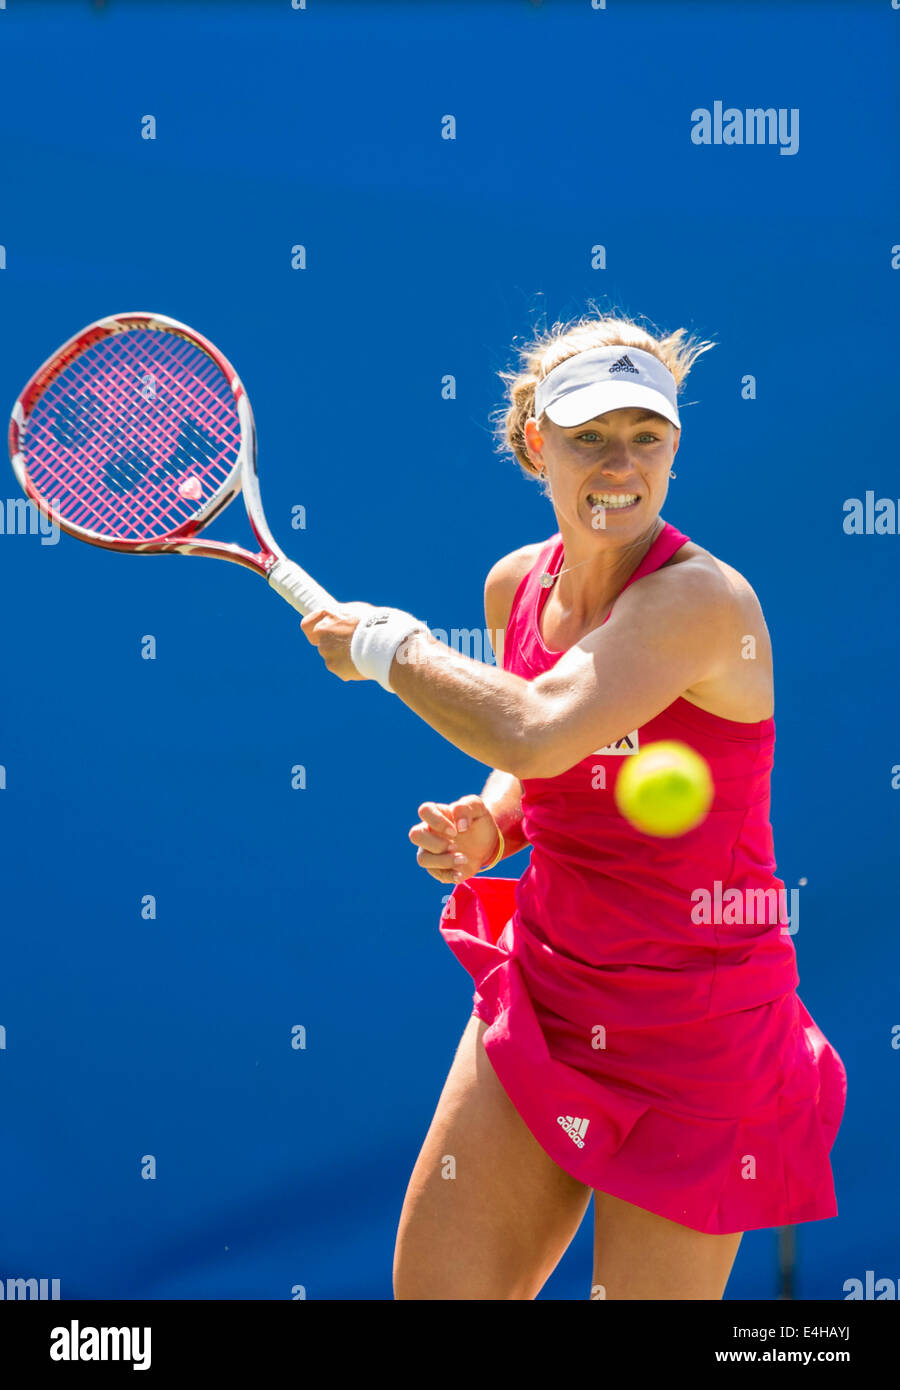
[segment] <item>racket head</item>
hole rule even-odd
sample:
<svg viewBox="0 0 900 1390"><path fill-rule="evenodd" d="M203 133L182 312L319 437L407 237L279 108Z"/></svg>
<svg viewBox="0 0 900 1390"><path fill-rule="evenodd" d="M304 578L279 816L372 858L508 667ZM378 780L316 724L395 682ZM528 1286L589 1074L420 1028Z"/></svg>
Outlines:
<svg viewBox="0 0 900 1390"><path fill-rule="evenodd" d="M136 553L177 551L223 555L265 572L270 561L235 546L190 540L240 491L245 467L255 477L255 425L246 392L232 365L212 343L186 325L159 313L132 312L111 315L92 323L71 338L34 373L14 405L9 430L9 450L13 468L25 494L67 533L104 548Z"/></svg>

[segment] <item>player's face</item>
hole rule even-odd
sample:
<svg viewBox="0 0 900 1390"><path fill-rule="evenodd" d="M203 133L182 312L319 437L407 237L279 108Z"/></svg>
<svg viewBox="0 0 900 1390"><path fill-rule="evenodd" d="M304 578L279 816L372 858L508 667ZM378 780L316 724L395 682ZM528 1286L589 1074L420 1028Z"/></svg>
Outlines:
<svg viewBox="0 0 900 1390"><path fill-rule="evenodd" d="M525 434L535 463L546 471L556 516L573 526L584 526L594 531L629 538L644 531L657 518L666 497L671 465L679 444L680 432L665 418L639 407L614 410L576 426L562 427L547 420L539 430L536 420L529 420Z"/></svg>

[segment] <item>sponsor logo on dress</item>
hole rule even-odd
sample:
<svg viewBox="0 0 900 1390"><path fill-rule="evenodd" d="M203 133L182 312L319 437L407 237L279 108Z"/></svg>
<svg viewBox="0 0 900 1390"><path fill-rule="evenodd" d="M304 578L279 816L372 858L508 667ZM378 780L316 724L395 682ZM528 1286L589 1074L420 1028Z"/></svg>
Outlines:
<svg viewBox="0 0 900 1390"><path fill-rule="evenodd" d="M615 741L594 751L590 756L605 755L625 755L636 754L639 750L639 740L638 729Z"/></svg>
<svg viewBox="0 0 900 1390"><path fill-rule="evenodd" d="M584 1148L584 1140L589 1124L589 1120L571 1116L557 1116L557 1122L579 1148Z"/></svg>

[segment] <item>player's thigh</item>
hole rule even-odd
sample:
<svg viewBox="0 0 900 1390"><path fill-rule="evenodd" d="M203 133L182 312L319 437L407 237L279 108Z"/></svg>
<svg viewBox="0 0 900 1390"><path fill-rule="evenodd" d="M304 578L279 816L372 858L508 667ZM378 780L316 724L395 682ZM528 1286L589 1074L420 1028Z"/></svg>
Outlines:
<svg viewBox="0 0 900 1390"><path fill-rule="evenodd" d="M595 1192L593 1299L621 1300L721 1300L741 1241L741 1233L718 1235L702 1233L599 1191Z"/></svg>
<svg viewBox="0 0 900 1390"><path fill-rule="evenodd" d="M473 1015L464 1032L408 1186L400 1219L394 1263L394 1290L396 1299L534 1299L576 1234L591 1197L591 1189L575 1180L550 1159L520 1117L495 1074L481 1041L487 1026Z"/></svg>

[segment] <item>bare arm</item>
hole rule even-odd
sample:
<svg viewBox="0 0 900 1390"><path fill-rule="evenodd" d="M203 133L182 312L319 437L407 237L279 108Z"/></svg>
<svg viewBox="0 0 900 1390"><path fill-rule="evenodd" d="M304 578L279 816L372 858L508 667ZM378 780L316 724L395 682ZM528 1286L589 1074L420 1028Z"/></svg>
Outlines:
<svg viewBox="0 0 900 1390"><path fill-rule="evenodd" d="M484 610L488 633L494 643L496 659L501 665L513 600L519 584L534 562L540 543L521 548L497 562L487 575L484 587ZM522 831L522 788L520 780L509 772L493 769L482 791L482 798L494 817L504 841L504 858L520 851L528 843Z"/></svg>
<svg viewBox="0 0 900 1390"><path fill-rule="evenodd" d="M443 882L455 882L478 873L485 865L494 862L498 846L497 827L504 838L504 859L524 848L527 842L522 832L522 785L511 773L495 769L489 775L480 796L465 796L453 803L424 802L417 810L421 819L410 829L409 838L418 848L417 861L431 876ZM518 584L533 562L538 546L531 545L506 556L494 565L485 581L484 602L487 630L500 662L512 604Z"/></svg>
<svg viewBox="0 0 900 1390"><path fill-rule="evenodd" d="M493 816L504 839L503 859L525 848L528 843L522 831L522 786L518 779L505 772L493 770L487 780L480 795Z"/></svg>
<svg viewBox="0 0 900 1390"><path fill-rule="evenodd" d="M399 698L460 750L515 778L552 777L654 717L687 690L721 672L734 647L737 618L729 588L711 569L688 562L646 576L620 594L609 620L567 651L547 673L531 681L471 660L421 633L414 634L392 663L390 681Z"/></svg>

